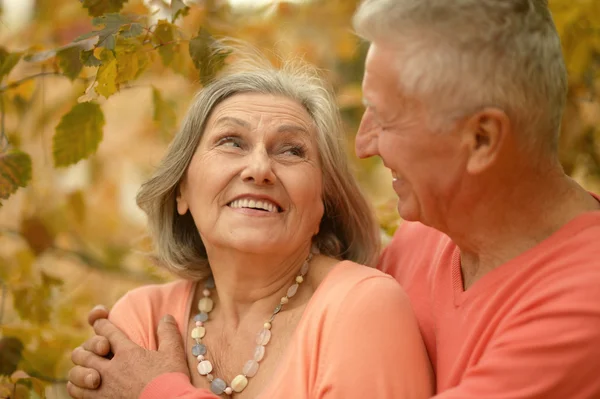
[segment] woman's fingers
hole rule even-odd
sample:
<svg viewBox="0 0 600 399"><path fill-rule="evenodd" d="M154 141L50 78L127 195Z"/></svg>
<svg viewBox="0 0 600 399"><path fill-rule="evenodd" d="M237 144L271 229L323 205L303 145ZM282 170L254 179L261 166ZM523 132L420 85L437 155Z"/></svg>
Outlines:
<svg viewBox="0 0 600 399"><path fill-rule="evenodd" d="M69 382L78 387L88 389L97 389L100 385L101 379L100 375L97 370L76 365L69 371L68 378Z"/></svg>
<svg viewBox="0 0 600 399"><path fill-rule="evenodd" d="M71 354L71 359L74 364L82 367L94 369L99 373L103 367L109 360L97 355L96 354L81 347L76 347Z"/></svg>
<svg viewBox="0 0 600 399"><path fill-rule="evenodd" d="M73 398L76 399L93 399L95 391L82 388L75 385L69 381L66 386L68 394Z"/></svg>
<svg viewBox="0 0 600 399"><path fill-rule="evenodd" d="M88 322L90 326L93 326L95 322L96 321L100 319L104 319L108 318L109 314L109 310L105 307L102 305L97 305L89 312L88 317Z"/></svg>
<svg viewBox="0 0 600 399"><path fill-rule="evenodd" d="M85 341L82 345L83 349L95 353L96 355L104 357L108 355L110 351L110 344L107 338L103 336L95 335Z"/></svg>

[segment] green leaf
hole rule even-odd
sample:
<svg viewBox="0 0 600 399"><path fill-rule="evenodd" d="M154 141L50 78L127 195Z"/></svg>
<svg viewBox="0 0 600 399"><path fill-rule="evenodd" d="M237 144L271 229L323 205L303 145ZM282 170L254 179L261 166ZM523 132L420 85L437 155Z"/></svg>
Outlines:
<svg viewBox="0 0 600 399"><path fill-rule="evenodd" d="M17 150L13 150L0 155L0 199L6 199L20 187L25 187L31 179L32 171L32 164L30 156L23 152Z"/></svg>
<svg viewBox="0 0 600 399"><path fill-rule="evenodd" d="M0 81L11 72L14 67L19 61L21 59L22 53L18 52L14 53L9 52L0 46Z"/></svg>
<svg viewBox="0 0 600 399"><path fill-rule="evenodd" d="M111 95L118 91L117 80L118 71L117 68L117 60L111 50L103 49L100 55L100 57L102 64L99 68L97 73L96 80L99 84L95 87L95 91L100 95L102 95L107 98Z"/></svg>
<svg viewBox="0 0 600 399"><path fill-rule="evenodd" d="M102 61L95 57L94 52L94 50L84 51L86 50L80 52L80 60L83 64L84 66L91 67L96 67L102 65Z"/></svg>
<svg viewBox="0 0 600 399"><path fill-rule="evenodd" d="M62 118L56 129L53 139L53 151L54 163L56 167L66 166L74 164L87 157L96 151L103 135L102 130L105 123L104 116L100 107L97 103L91 102L77 104L66 114Z"/></svg>
<svg viewBox="0 0 600 399"><path fill-rule="evenodd" d="M83 40L95 36L100 36L96 45L98 47L104 47L110 50L114 49L116 41L115 37L123 26L131 24L133 21L129 18L123 15L115 13L110 13L94 18L91 23L95 26L99 26L103 25L104 29L89 32L76 38L75 42Z"/></svg>
<svg viewBox="0 0 600 399"><path fill-rule="evenodd" d="M83 64L80 57L81 52L82 52L80 48L76 46L65 49L57 52L57 57L59 66L65 75L72 81L76 79L79 75L83 67Z"/></svg>
<svg viewBox="0 0 600 399"><path fill-rule="evenodd" d="M127 1L128 0L83 0L82 2L83 7L88 9L88 14L95 17L100 16L104 14L109 13L119 12Z"/></svg>
<svg viewBox="0 0 600 399"><path fill-rule="evenodd" d="M118 84L133 80L139 77L147 67L149 64L149 59L147 53L144 51L142 43L136 38L125 39L120 38L115 48L115 51L117 63L117 72L116 83Z"/></svg>
<svg viewBox="0 0 600 399"><path fill-rule="evenodd" d="M201 29L197 36L190 40L189 47L189 52L195 67L200 71L200 81L204 84L208 83L224 65L227 57L230 53L230 51L219 48L218 43L210 33L201 27Z"/></svg>
<svg viewBox="0 0 600 399"><path fill-rule="evenodd" d="M160 130L161 134L165 137L170 137L177 121L177 117L174 105L170 102L165 100L159 90L153 87L152 95L153 101L153 120Z"/></svg>
<svg viewBox="0 0 600 399"><path fill-rule="evenodd" d="M127 38L136 37L142 35L144 32L144 28L141 24L137 23L131 23L131 24L121 29L120 37L121 36Z"/></svg>
<svg viewBox="0 0 600 399"><path fill-rule="evenodd" d="M188 59L182 44L179 39L180 37L179 30L177 26L165 20L159 20L152 36L152 41L160 56L164 66L169 67L176 72L187 76L186 62Z"/></svg>

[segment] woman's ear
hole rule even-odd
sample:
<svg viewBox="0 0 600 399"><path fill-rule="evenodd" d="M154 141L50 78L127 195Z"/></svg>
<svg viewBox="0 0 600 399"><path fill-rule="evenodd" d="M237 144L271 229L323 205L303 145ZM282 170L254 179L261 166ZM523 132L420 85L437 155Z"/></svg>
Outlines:
<svg viewBox="0 0 600 399"><path fill-rule="evenodd" d="M177 190L176 202L177 204L177 210L178 214L182 215L186 214L189 209L189 207L185 194L185 186L184 182L181 182L178 186L176 190Z"/></svg>

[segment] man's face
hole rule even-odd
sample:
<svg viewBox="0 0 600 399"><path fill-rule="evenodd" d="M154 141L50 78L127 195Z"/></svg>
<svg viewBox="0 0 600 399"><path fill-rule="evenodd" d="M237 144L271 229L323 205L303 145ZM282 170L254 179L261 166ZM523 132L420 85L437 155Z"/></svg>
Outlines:
<svg viewBox="0 0 600 399"><path fill-rule="evenodd" d="M462 144L458 129L446 132L434 132L429 129L427 122L428 106L403 95L396 66L400 60L394 48L373 44L368 52L363 87L363 93L367 107L356 138L356 153L361 158L380 156L385 166L391 170L393 178L393 187L399 199L398 206L399 215L405 220L419 221L431 226L438 226L444 223L457 193L461 187L468 157Z"/></svg>

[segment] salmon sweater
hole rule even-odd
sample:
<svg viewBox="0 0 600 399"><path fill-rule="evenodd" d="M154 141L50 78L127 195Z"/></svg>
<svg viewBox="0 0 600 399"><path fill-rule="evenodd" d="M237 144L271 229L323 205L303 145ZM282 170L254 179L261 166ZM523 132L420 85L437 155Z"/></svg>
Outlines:
<svg viewBox="0 0 600 399"><path fill-rule="evenodd" d="M282 358L280 366L258 398L331 399L395 398L424 399L432 396L434 382L427 354L408 297L393 278L377 270L348 261L342 261L332 269L312 296ZM191 339L185 334L195 283L182 280L166 284L145 286L131 291L119 300L110 313L110 319L136 343L144 348L156 350L158 345L156 332L159 320L167 313L174 316L186 344ZM179 373L168 373L157 377L146 386L139 398L146 399L164 399L168 398L197 399L217 398L208 391L195 388L186 375ZM254 348L248 348L249 359ZM207 334L211 328L207 323Z"/></svg>
<svg viewBox="0 0 600 399"><path fill-rule="evenodd" d="M585 399L600 398L600 211L585 213L569 222L543 242L485 275L465 291L463 287L459 249L446 235L419 223L403 223L381 258L379 268L397 279L409 295L437 377L437 399Z"/></svg>

